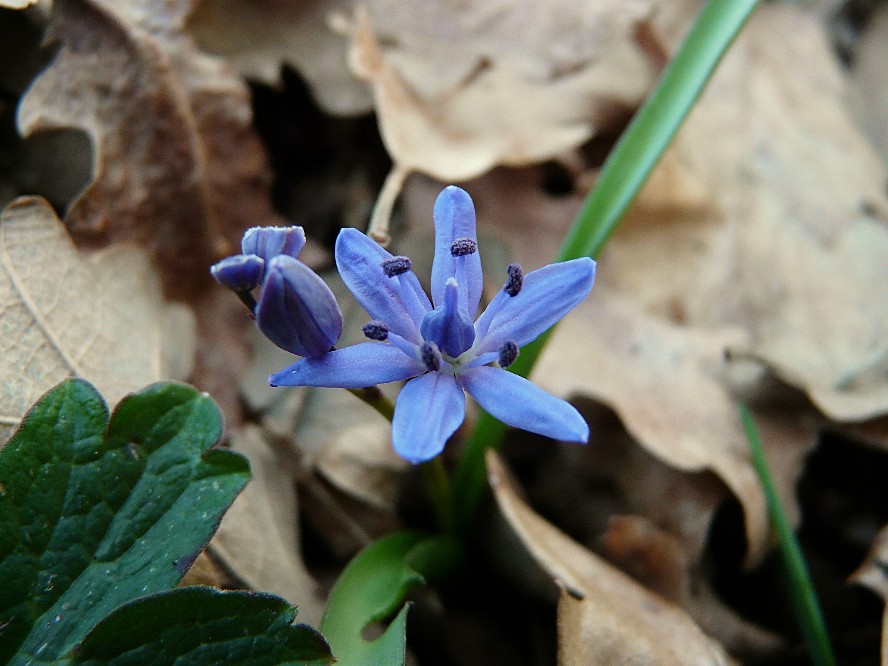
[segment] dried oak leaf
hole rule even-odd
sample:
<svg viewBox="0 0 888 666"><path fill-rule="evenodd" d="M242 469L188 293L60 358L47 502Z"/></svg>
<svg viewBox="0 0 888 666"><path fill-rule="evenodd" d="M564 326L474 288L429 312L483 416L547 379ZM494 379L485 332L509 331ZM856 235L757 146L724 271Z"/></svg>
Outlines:
<svg viewBox="0 0 888 666"><path fill-rule="evenodd" d="M320 622L323 606L316 582L307 571L299 551L298 516L294 471L286 467L265 441L259 428L247 425L238 431L232 442L232 449L245 455L249 460L253 478L226 513L215 535L208 546L210 552L234 574L253 589L276 594L299 606L301 620L315 626Z"/></svg>
<svg viewBox="0 0 888 666"><path fill-rule="evenodd" d="M194 3L189 0L56 0L47 36L61 44L52 64L33 82L19 106L18 123L22 135L62 128L79 128L89 136L94 148L92 182L68 209L64 220L79 240L102 244L132 238L148 249L164 270L166 293L182 296L192 295L208 285L207 266L221 255L229 252L245 227L277 222L267 197L268 173L264 152L252 129L248 89L224 62L199 52L182 27Z"/></svg>
<svg viewBox="0 0 888 666"><path fill-rule="evenodd" d="M357 8L352 29L350 60L355 74L371 82L382 137L395 165L380 196L371 224L370 234L385 240L390 207L408 173L421 172L449 183L477 177L497 164L519 166L545 160L580 145L608 121L615 108L636 105L652 83L653 66L633 35L656 1L534 4L470 2L458 6L438 1L411 5L379 1Z"/></svg>
<svg viewBox="0 0 888 666"><path fill-rule="evenodd" d="M613 408L629 432L649 451L672 467L686 472L713 471L739 499L744 510L750 562L758 561L770 546L770 532L764 497L749 456L746 440L739 420L735 399L729 389L731 369L723 354L724 347L744 341L745 333L739 328L706 329L682 327L647 314L625 298L614 294L599 284L594 293L557 327L534 371L533 380L557 395L579 394L591 397ZM780 433L782 447L798 453L787 473L781 473L781 493L793 507L793 473L800 465L799 460L815 440L808 432L785 416L767 421L768 429Z"/></svg>
<svg viewBox="0 0 888 666"><path fill-rule="evenodd" d="M263 0L246 3L239 0L203 0L188 19L188 29L203 50L223 56L245 76L273 84L279 80L282 63L287 63L296 68L305 79L317 102L324 110L335 115L353 115L372 111L373 103L367 84L356 79L349 69L347 61L347 37L331 28L331 17L338 12L351 12L355 0Z"/></svg>
<svg viewBox="0 0 888 666"><path fill-rule="evenodd" d="M732 662L718 643L707 636L681 608L651 592L568 537L538 515L522 501L505 467L492 450L487 457L489 483L501 513L537 563L562 586L558 612L559 651L558 662L563 666L581 666L635 664L728 664Z"/></svg>
<svg viewBox="0 0 888 666"><path fill-rule="evenodd" d="M188 376L195 346L193 318L185 306L167 304L162 297L159 279L143 251L131 246L118 246L86 258L79 254L50 206L43 199L27 197L16 200L0 214L0 340L3 346L0 370L0 441L5 442L28 407L47 390L68 376L80 376L94 383L109 403L114 405L126 394L159 379L178 379Z"/></svg>
<svg viewBox="0 0 888 666"><path fill-rule="evenodd" d="M814 18L795 6L770 4L761 6L724 60L669 153L708 194L712 214L688 219L652 217L654 224L633 223L615 235L602 259L601 280L653 313L693 326L737 326L747 332L745 343L730 345L735 353L760 360L786 382L804 391L824 414L836 421L862 421L888 412L888 201L884 191L887 169L852 120L847 103L847 83L824 32Z"/></svg>

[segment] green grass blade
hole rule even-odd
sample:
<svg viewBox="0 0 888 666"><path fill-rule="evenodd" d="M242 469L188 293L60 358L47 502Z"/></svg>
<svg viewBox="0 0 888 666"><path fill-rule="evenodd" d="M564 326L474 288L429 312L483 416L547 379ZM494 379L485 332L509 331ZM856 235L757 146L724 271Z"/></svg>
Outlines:
<svg viewBox="0 0 888 666"><path fill-rule="evenodd" d="M775 490L763 452L762 443L752 416L748 409L741 405L740 414L748 441L754 465L764 492L772 524L778 537L780 551L786 572L790 595L800 629L809 650L813 663L817 666L833 666L835 662L823 617L803 555Z"/></svg>
<svg viewBox="0 0 888 666"><path fill-rule="evenodd" d="M603 166L598 183L585 201L559 254L560 261L586 256L597 257L698 98L720 60L758 3L758 0L710 0L701 11L675 56L664 72L654 92L632 120ZM482 414L456 471L454 483L458 523L465 530L485 489L484 450L499 444L506 430L505 426L486 414ZM521 354L510 370L527 377L548 338L548 332L521 350Z"/></svg>

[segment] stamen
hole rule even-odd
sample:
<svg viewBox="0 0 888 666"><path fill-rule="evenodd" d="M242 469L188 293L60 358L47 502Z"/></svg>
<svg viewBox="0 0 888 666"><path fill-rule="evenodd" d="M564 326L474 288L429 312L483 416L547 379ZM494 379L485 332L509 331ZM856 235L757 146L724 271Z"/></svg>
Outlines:
<svg viewBox="0 0 888 666"><path fill-rule="evenodd" d="M501 345L498 351L498 363L501 368L506 368L513 364L517 358L519 353L519 349L517 343L512 340L508 340Z"/></svg>
<svg viewBox="0 0 888 666"><path fill-rule="evenodd" d="M452 256L456 257L468 255L475 253L477 250L477 244L475 240L469 237L460 237L453 241L450 247L450 252Z"/></svg>
<svg viewBox="0 0 888 666"><path fill-rule="evenodd" d="M513 297L519 294L523 285L523 272L519 264L510 264L507 269L508 275L508 280L502 289L510 296Z"/></svg>
<svg viewBox="0 0 888 666"><path fill-rule="evenodd" d="M437 345L433 342L427 341L420 347L421 360L429 371L439 371L441 366L442 357Z"/></svg>
<svg viewBox="0 0 888 666"><path fill-rule="evenodd" d="M378 320L372 320L363 326L362 331L367 338L377 341L386 341L389 335L389 328L385 322Z"/></svg>
<svg viewBox="0 0 888 666"><path fill-rule="evenodd" d="M412 266L411 260L405 256L397 256L386 259L382 263L382 268L386 276L390 278L403 274L411 270Z"/></svg>

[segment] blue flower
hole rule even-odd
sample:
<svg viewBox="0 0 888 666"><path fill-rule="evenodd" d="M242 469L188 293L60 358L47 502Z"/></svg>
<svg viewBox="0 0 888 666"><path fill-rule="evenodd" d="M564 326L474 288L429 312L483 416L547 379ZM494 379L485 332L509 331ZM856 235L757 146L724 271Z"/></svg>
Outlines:
<svg viewBox="0 0 888 666"><path fill-rule="evenodd" d="M255 227L247 230L242 240L242 254L226 258L211 267L211 273L219 283L234 290L251 311L261 332L279 347L298 355L308 357L318 357L328 352L340 337L343 323L341 312L331 290L321 278L297 258L305 244L305 235L301 226L288 227ZM260 286L260 295L257 303L251 292Z"/></svg>
<svg viewBox="0 0 888 666"><path fill-rule="evenodd" d="M302 359L268 378L271 386L314 386L358 388L400 380L409 380L399 394L391 429L395 452L412 463L424 462L438 455L465 417L465 391L487 411L509 425L564 441L586 443L589 433L587 424L570 404L539 389L527 380L503 369L515 360L519 348L535 339L582 301L592 288L596 263L588 258L553 264L524 275L519 266L511 264L505 284L473 324L482 295L483 279L476 238L474 205L466 192L452 185L441 192L434 207L436 243L431 282L432 302L421 287L407 257L394 256L356 229L343 229L337 239L335 253L337 266L346 285L373 319L363 329L370 341L331 352L320 357Z"/></svg>

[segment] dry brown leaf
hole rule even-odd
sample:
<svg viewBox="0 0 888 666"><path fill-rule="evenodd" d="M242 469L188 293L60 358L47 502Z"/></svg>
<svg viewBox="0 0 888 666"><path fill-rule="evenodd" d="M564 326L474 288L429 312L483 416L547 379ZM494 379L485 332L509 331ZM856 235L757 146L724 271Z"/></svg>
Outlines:
<svg viewBox="0 0 888 666"><path fill-rule="evenodd" d="M521 500L505 468L494 452L488 452L487 461L490 485L502 514L538 564L563 586L559 606L559 664L566 666L584 666L646 663L651 664L726 664L731 662L720 645L705 635L695 623L679 607L649 591L572 540L539 516Z"/></svg>
<svg viewBox="0 0 888 666"><path fill-rule="evenodd" d="M35 80L22 101L18 113L19 130L26 136L45 130L77 128L86 132L93 144L93 181L68 210L65 221L79 239L103 243L132 238L150 250L164 271L165 286L169 294L188 295L208 286L207 268L217 257L230 251L245 227L277 222L267 197L268 174L264 152L252 129L248 90L229 66L198 51L182 28L193 3L189 0L58 0L54 5L48 36L61 44L53 63Z"/></svg>
<svg viewBox="0 0 888 666"><path fill-rule="evenodd" d="M353 26L350 61L356 74L371 82L382 136L395 164L375 209L370 232L381 240L387 237L387 220L394 199L409 172L421 172L447 182L461 181L478 176L496 165L524 165L544 160L578 146L605 124L615 107L636 105L648 89L653 77L651 62L634 40L635 30L650 11L655 0L638 0L631 2L525 4L464 3L457 8L442 2L394 10L394 3L377 2L357 9Z"/></svg>
<svg viewBox="0 0 888 666"><path fill-rule="evenodd" d="M849 581L865 586L881 597L888 604L888 526L884 526L880 531L873 543L865 560L849 578ZM881 666L888 666L888 606L883 614L881 653Z"/></svg>
<svg viewBox="0 0 888 666"><path fill-rule="evenodd" d="M255 590L276 594L299 606L300 621L318 626L323 610L323 604L315 582L303 564L299 548L297 500L295 490L295 470L289 469L266 443L260 429L254 426L244 426L232 440L232 449L245 455L250 461L252 479L225 514L216 534L208 546L211 553L239 578Z"/></svg>
<svg viewBox="0 0 888 666"><path fill-rule="evenodd" d="M701 217L657 219L657 224L630 223L615 236L601 262L600 283L616 288L651 312L697 326L740 326L749 336L734 351L763 361L789 383L805 391L826 415L838 421L861 421L888 412L888 346L888 237L884 166L849 117L845 80L821 26L798 6L764 4L731 49L670 151L672 156L709 196L713 214Z"/></svg>
<svg viewBox="0 0 888 666"><path fill-rule="evenodd" d="M278 81L282 64L287 63L295 67L306 80L318 104L332 115L353 115L372 111L372 98L368 85L356 79L349 69L346 57L348 38L330 27L333 12L351 11L355 0L267 0L245 3L240 0L203 0L188 20L188 28L203 50L226 57L245 76L273 84Z"/></svg>
<svg viewBox="0 0 888 666"><path fill-rule="evenodd" d="M86 258L78 253L60 221L46 201L31 197L18 199L0 214L0 304L0 339L3 345L0 441L5 441L28 407L44 392L68 376L80 376L94 383L106 400L113 406L126 394L161 378L182 379L189 373L195 344L193 319L187 308L163 302L159 279L143 252L133 247L119 246ZM176 328L174 337L169 336L169 328Z"/></svg>
<svg viewBox="0 0 888 666"><path fill-rule="evenodd" d="M598 285L594 294L559 325L534 371L535 381L557 395L584 394L610 405L618 414L630 433L657 457L681 471L713 470L740 500L744 509L752 559L761 557L768 542L769 526L763 494L751 463L734 401L719 379L725 373L723 351L726 344L742 340L743 332L736 329L690 331L646 315Z"/></svg>
<svg viewBox="0 0 888 666"><path fill-rule="evenodd" d="M781 641L778 637L742 619L716 595L702 576L696 575L687 551L679 539L658 527L650 519L640 516L612 516L602 541L608 560L653 591L678 604L695 620L706 633L717 639L732 652L746 655L763 654L778 647Z"/></svg>
<svg viewBox="0 0 888 666"><path fill-rule="evenodd" d="M855 110L873 145L878 148L883 159L888 163L888 71L884 65L888 60L888 5L876 7L860 38L852 67L852 81L855 91Z"/></svg>

